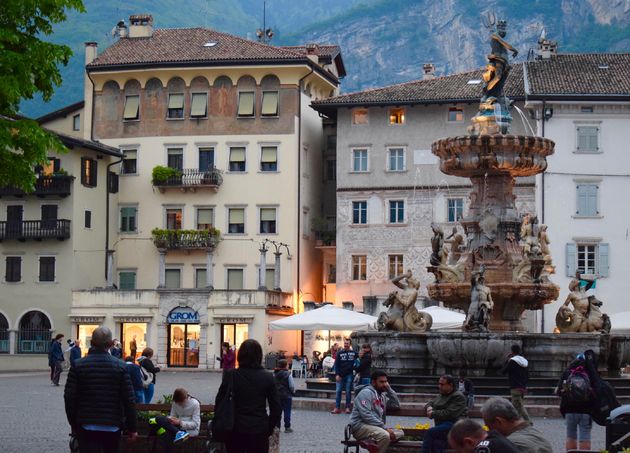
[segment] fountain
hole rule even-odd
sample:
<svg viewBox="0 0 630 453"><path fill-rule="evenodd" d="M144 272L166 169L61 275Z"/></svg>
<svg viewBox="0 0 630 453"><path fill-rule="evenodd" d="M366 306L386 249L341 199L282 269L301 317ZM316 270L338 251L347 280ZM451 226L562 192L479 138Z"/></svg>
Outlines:
<svg viewBox="0 0 630 453"><path fill-rule="evenodd" d="M510 69L508 51L515 56L518 52L505 41L506 21L486 23L494 32L491 36L492 53L488 57L479 109L466 135L442 139L432 143L432 153L440 158L440 170L446 174L470 178L472 186L468 216L460 221L466 240L455 230L446 240L440 227L433 224L432 253L427 270L435 275L435 282L427 286L429 297L442 302L445 307L462 310L468 314L460 332L430 332L431 319L415 309L419 283L409 272L395 279L394 284L405 291L391 293L385 302L389 310L379 318L379 332L357 332L352 335L358 342L372 342L374 366L399 375L433 375L446 372L456 373L464 367L471 376L493 375L503 363L513 344L519 344L530 362L531 374L541 377L557 377L580 350L592 349L600 355L600 364L614 372L630 355L627 337L610 337L610 322L599 310L601 302L585 294L580 274L572 284L571 294L558 313L559 334L526 333L522 323L524 310L539 310L559 297L559 288L549 280L554 271L548 245L547 227L539 224L535 215L517 212L514 192L515 178L533 176L546 170L548 157L554 153L554 141L540 137L508 134L511 122L510 101L503 93L503 86Z"/></svg>

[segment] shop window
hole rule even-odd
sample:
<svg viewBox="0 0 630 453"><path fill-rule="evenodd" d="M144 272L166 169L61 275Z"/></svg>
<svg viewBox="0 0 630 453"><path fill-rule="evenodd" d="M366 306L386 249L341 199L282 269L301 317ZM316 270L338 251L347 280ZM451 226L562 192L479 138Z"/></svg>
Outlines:
<svg viewBox="0 0 630 453"><path fill-rule="evenodd" d="M123 357L131 356L134 359L140 356L142 351L147 347L146 339L147 325L146 323L123 322L125 323L121 323L121 339L120 339L123 349Z"/></svg>
<svg viewBox="0 0 630 453"><path fill-rule="evenodd" d="M95 329L100 326L97 324L79 324L77 327L77 339L80 339L81 345L82 357L86 356L91 346L92 335Z"/></svg>
<svg viewBox="0 0 630 453"><path fill-rule="evenodd" d="M248 339L248 324L222 324L222 332L221 345L225 342L229 343L230 347L234 347L236 351L238 350L243 342Z"/></svg>

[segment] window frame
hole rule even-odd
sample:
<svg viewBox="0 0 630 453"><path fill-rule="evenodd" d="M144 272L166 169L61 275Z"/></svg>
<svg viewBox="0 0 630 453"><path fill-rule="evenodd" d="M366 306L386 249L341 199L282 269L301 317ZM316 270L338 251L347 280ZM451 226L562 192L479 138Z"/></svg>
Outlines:
<svg viewBox="0 0 630 453"><path fill-rule="evenodd" d="M22 264L23 260L22 256L14 255L5 256L5 274L4 283L22 283L23 279ZM12 280L8 278L10 273ZM13 279L16 275L17 275L17 279ZM17 273L16 271L16 262L17 264ZM10 261L13 263L10 266Z"/></svg>
<svg viewBox="0 0 630 453"><path fill-rule="evenodd" d="M387 124L390 126L404 126L406 123L406 107L391 107L388 109ZM396 121L391 121L393 117Z"/></svg>
<svg viewBox="0 0 630 453"><path fill-rule="evenodd" d="M74 114L72 118L72 130L75 131L80 131L81 121L81 114Z"/></svg>
<svg viewBox="0 0 630 453"><path fill-rule="evenodd" d="M352 225L367 225L368 221L368 205L367 200L357 200L352 202ZM355 213L358 213L358 222L355 222ZM361 208L360 204L364 204L364 214ZM364 219L361 218L362 214L364 215ZM364 220L363 223L361 220Z"/></svg>
<svg viewBox="0 0 630 453"><path fill-rule="evenodd" d="M57 263L56 256L46 255L38 255L37 266L38 269L37 280L38 283L57 283L57 278L56 265ZM52 259L52 279L46 280L42 280L42 259Z"/></svg>
<svg viewBox="0 0 630 453"><path fill-rule="evenodd" d="M404 254L388 254L388 277L390 280L404 273ZM402 272L396 273L392 274L392 266L394 266ZM400 258L400 261L397 259ZM394 258L394 260L391 259Z"/></svg>
<svg viewBox="0 0 630 453"><path fill-rule="evenodd" d="M138 175L138 148L126 148L121 150L124 156L121 165L120 174L125 176L132 175ZM133 162L133 167L134 171L132 172L126 170L126 162ZM126 153L135 151L135 157L132 159L127 159Z"/></svg>
<svg viewBox="0 0 630 453"><path fill-rule="evenodd" d="M195 209L195 228L200 231L205 230L209 230L209 228L200 228L200 225L209 225L207 224L201 224L199 221L199 212L203 210L203 211L207 210L211 211L212 224L211 222L210 227L210 228L214 228L216 222L215 215L215 207L213 206L197 206Z"/></svg>
<svg viewBox="0 0 630 453"><path fill-rule="evenodd" d="M125 103L123 109L123 122L140 121L140 95L138 94L129 95L125 95ZM135 116L127 116L128 102L133 98L137 101L137 105L135 109ZM130 111L132 108L130 106Z"/></svg>
<svg viewBox="0 0 630 453"><path fill-rule="evenodd" d="M164 206L164 228L170 231L175 231L184 229L184 206ZM169 214L175 214L175 225L179 224L179 228L169 228ZM179 211L179 221L177 218L177 212L168 212L171 211Z"/></svg>
<svg viewBox="0 0 630 453"><path fill-rule="evenodd" d="M406 148L402 146L387 146L387 172L403 172L407 171L406 164ZM391 165L392 161L392 151L398 151L402 152L402 168L398 169L398 168L394 169ZM400 156L395 158L398 160Z"/></svg>
<svg viewBox="0 0 630 453"><path fill-rule="evenodd" d="M602 217L599 210L600 202L600 182L583 181L583 182L576 182L576 209L574 218L597 218ZM580 200L583 195L588 199L586 201L587 207L591 207L591 198L594 199L593 211L581 212L580 210L581 204ZM582 187L594 187L594 196L589 195L588 188L584 194L580 194Z"/></svg>
<svg viewBox="0 0 630 453"><path fill-rule="evenodd" d="M164 288L169 289L182 289L182 284L183 278L182 268L178 266L166 266L164 270ZM178 286L176 287L171 287L167 286L167 282L168 280L167 275L169 271L174 273L174 271L178 272L179 277L178 282Z"/></svg>
<svg viewBox="0 0 630 453"><path fill-rule="evenodd" d="M119 205L119 226L118 224L120 234L138 234L138 214L139 208L138 210L138 205ZM134 229L123 229L123 220L125 217L123 214L123 209L134 209L134 217L133 215L134 223ZM128 220L126 224L129 224ZM128 219L132 217L127 217Z"/></svg>
<svg viewBox="0 0 630 453"><path fill-rule="evenodd" d="M237 118L255 118L256 106L256 90L244 90L238 91L237 108ZM253 98L251 110L251 113L245 113L241 114L241 100L243 94L250 94Z"/></svg>
<svg viewBox="0 0 630 453"><path fill-rule="evenodd" d="M406 223L406 200L402 199L389 199L388 202L388 207L387 211L388 221L387 223L390 225L400 225ZM392 213L393 203L398 204L394 208L395 218L392 222ZM399 219L401 209L402 211L402 219ZM402 210L399 204L400 203L402 204Z"/></svg>
<svg viewBox="0 0 630 453"><path fill-rule="evenodd" d="M210 171L216 169L216 159L217 155L216 150L216 146L212 145L199 145L197 148L197 167L200 172L205 172ZM207 169L203 169L201 165L201 157L202 153L207 153L212 155L212 165Z"/></svg>
<svg viewBox="0 0 630 453"><path fill-rule="evenodd" d="M88 209L85 209L84 212L84 228L88 229L92 229L92 211Z"/></svg>
<svg viewBox="0 0 630 453"><path fill-rule="evenodd" d="M231 290L235 291L244 290L246 287L246 283L245 266L228 266L225 270L225 286L226 290ZM241 288L230 288L229 284L230 278L230 271L240 271L242 277L241 282Z"/></svg>
<svg viewBox="0 0 630 453"><path fill-rule="evenodd" d="M93 188L97 187L98 179L98 163L96 159L92 159L87 157L81 157L81 184L86 187Z"/></svg>
<svg viewBox="0 0 630 453"><path fill-rule="evenodd" d="M351 257L351 270L350 275L351 277L351 281L368 281L367 268L367 254L352 254Z"/></svg>
<svg viewBox="0 0 630 453"><path fill-rule="evenodd" d="M262 235L278 235L278 206L258 206L258 219L259 229L258 233ZM269 220L265 221L263 219L263 210L274 210L274 221ZM263 231L263 222L274 222L269 224L269 226L273 226L272 231L267 232Z"/></svg>
<svg viewBox="0 0 630 453"><path fill-rule="evenodd" d="M185 168L185 146L177 146L173 145L166 147L166 165L167 167L181 171ZM179 156L181 163L181 167L171 166L169 161L171 156Z"/></svg>
<svg viewBox="0 0 630 453"><path fill-rule="evenodd" d="M269 173L278 172L278 145L260 144L260 171L265 173ZM264 149L275 148L275 161L271 164L271 161L267 162L263 162ZM273 168L265 169L264 166L266 163L272 165L273 165Z"/></svg>
<svg viewBox="0 0 630 453"><path fill-rule="evenodd" d="M575 130L575 149L574 153L579 154L599 154L603 153L601 143L601 122L588 122L584 123L578 122L574 122ZM588 148L583 150L580 146L580 132L581 128L592 128L596 129L596 137L597 145L594 149Z"/></svg>
<svg viewBox="0 0 630 453"><path fill-rule="evenodd" d="M465 121L464 118L464 112L463 108L455 107L449 107L449 108L447 112L447 122L450 123L462 123ZM455 113L455 119L451 119L451 113ZM462 117L460 118L458 120L458 117Z"/></svg>
<svg viewBox="0 0 630 453"><path fill-rule="evenodd" d="M576 242L576 264L575 262L576 271L580 271L580 260L584 261L585 266L581 274L599 275L598 250L598 243ZM590 269L587 267L590 259L587 255L592 253L592 272L586 272ZM581 260L580 256L581 254L585 256ZM588 250L588 248L592 248L592 252ZM585 249L581 252L580 250L581 248Z"/></svg>
<svg viewBox="0 0 630 453"><path fill-rule="evenodd" d="M369 125L369 110L368 108L360 107L355 107L357 108L352 108L350 112L351 120L351 125L354 126L362 126ZM357 117L356 114L360 113L358 112L365 112L365 122L358 122L356 121Z"/></svg>
<svg viewBox="0 0 630 453"><path fill-rule="evenodd" d="M227 211L226 222L227 226L226 230L227 234L242 235L246 234L246 206L226 206ZM232 210L241 210L243 213L243 220L242 224L238 223L230 224L230 214ZM242 225L242 231L233 231L235 232L230 231L230 225Z"/></svg>
<svg viewBox="0 0 630 453"><path fill-rule="evenodd" d="M166 120L181 120L185 119L184 117L185 101L185 93L173 92L175 93L168 93L167 105L166 114ZM171 107L171 97L175 97L173 96L177 96L181 98L181 107ZM172 113L176 113L177 111L177 115L172 115Z"/></svg>
<svg viewBox="0 0 630 453"><path fill-rule="evenodd" d="M369 147L353 147L351 150L351 173L369 173L370 169ZM355 164L357 160L357 153L365 152L365 159L359 157L359 163L362 163L363 159L365 162L365 170L361 169L359 164L359 169L356 169Z"/></svg>
<svg viewBox="0 0 630 453"><path fill-rule="evenodd" d="M208 103L209 97L207 92L191 92L190 101L190 119L207 119L209 115L208 108ZM195 96L205 96L205 111L204 115L199 115L193 114Z"/></svg>
<svg viewBox="0 0 630 453"><path fill-rule="evenodd" d="M449 223L454 223L458 222L463 219L464 213L464 199L461 197L448 197L446 201L447 204L446 209L447 207L446 214L447 212L446 221ZM458 212L457 206L453 206L455 216L455 220L451 220L451 202L457 202L457 201L461 202L461 214L460 219L457 219L457 210Z"/></svg>
<svg viewBox="0 0 630 453"><path fill-rule="evenodd" d="M243 173L247 172L247 146L243 145L230 145L228 148L228 172L233 173ZM239 149L243 149L244 157L243 161L232 161L232 151L238 148ZM242 162L242 169L232 169L232 164L239 164Z"/></svg>
<svg viewBox="0 0 630 453"><path fill-rule="evenodd" d="M135 269L118 269L117 273L118 275L118 289L121 290L125 290L129 291L138 289L137 288L137 270ZM122 282L121 278L121 274L133 274L133 288L124 288Z"/></svg>
<svg viewBox="0 0 630 453"><path fill-rule="evenodd" d="M261 118L275 118L279 117L279 103L280 99L279 94L279 90L262 90L261 105ZM272 113L264 113L265 103L265 97L266 93L267 95L274 94L276 95L275 107L276 105L275 113L271 114Z"/></svg>

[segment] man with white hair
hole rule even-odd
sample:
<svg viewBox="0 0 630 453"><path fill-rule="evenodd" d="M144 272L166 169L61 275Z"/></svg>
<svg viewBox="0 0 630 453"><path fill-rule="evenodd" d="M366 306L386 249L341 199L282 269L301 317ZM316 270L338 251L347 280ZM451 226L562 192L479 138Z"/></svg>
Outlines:
<svg viewBox="0 0 630 453"><path fill-rule="evenodd" d="M540 431L533 427L530 422L520 417L517 411L510 401L504 398L491 398L483 404L481 410L482 416L486 425L492 430L497 431L504 436L517 447L520 452L525 453L553 453L552 446Z"/></svg>

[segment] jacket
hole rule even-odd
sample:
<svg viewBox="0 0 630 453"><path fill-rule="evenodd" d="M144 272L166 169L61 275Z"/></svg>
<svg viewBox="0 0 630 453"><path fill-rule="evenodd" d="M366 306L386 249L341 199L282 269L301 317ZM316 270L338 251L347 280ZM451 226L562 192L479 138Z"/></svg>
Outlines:
<svg viewBox="0 0 630 453"><path fill-rule="evenodd" d="M507 374L510 389L526 389L528 381L528 361L523 356L517 355L508 359L501 370L502 374Z"/></svg>
<svg viewBox="0 0 630 453"><path fill-rule="evenodd" d="M354 431L365 425L369 425L384 428L386 421L386 407L400 407L400 403L398 397L394 391L389 387L385 393L379 394L371 384L363 388L356 396L349 422Z"/></svg>
<svg viewBox="0 0 630 453"><path fill-rule="evenodd" d="M573 413L590 414L592 405L590 401L586 402L580 402L572 401L568 395L563 390L566 381L571 374L572 370L578 366L584 366L584 361L580 361L576 360L563 372L556 388L556 393L560 398L560 411L563 416L568 413Z"/></svg>
<svg viewBox="0 0 630 453"><path fill-rule="evenodd" d="M462 392L465 396L472 395L474 394L474 386L472 380L468 378L464 378L463 381L458 381L458 390Z"/></svg>
<svg viewBox="0 0 630 453"><path fill-rule="evenodd" d="M479 442L479 443L475 448L474 453L519 453L519 451L515 445L497 431L490 431L485 439Z"/></svg>
<svg viewBox="0 0 630 453"><path fill-rule="evenodd" d="M155 384L156 382L156 375L159 371L160 373L160 368L155 366L152 361L148 358L144 356L142 356L137 359L137 361L141 367L150 372L153 373L153 378L152 383Z"/></svg>
<svg viewBox="0 0 630 453"><path fill-rule="evenodd" d="M63 350L60 342L52 339L49 349L49 366L53 366L55 362L64 361Z"/></svg>
<svg viewBox="0 0 630 453"><path fill-rule="evenodd" d="M144 388L142 380L142 376L139 365L132 362L125 362L126 367L129 374L132 385L134 391L140 391L144 390Z"/></svg>
<svg viewBox="0 0 630 453"><path fill-rule="evenodd" d="M459 391L456 390L447 395L440 394L436 399L428 403L428 406L433 407L433 417L436 426L448 421L455 422L459 419L465 417L467 414L467 406L466 397Z"/></svg>
<svg viewBox="0 0 630 453"><path fill-rule="evenodd" d="M275 426L280 423L281 415L281 408L274 378L272 373L260 367L261 368L240 368L225 372L214 404L222 399L227 391L230 375L234 380L234 403L235 411L234 432L245 434L263 434L270 435L273 431ZM269 415L266 409L269 404Z"/></svg>
<svg viewBox="0 0 630 453"><path fill-rule="evenodd" d="M201 424L200 409L200 404L198 400L189 396L181 405L177 403L173 402L171 406L170 416L178 418L180 421L179 427L183 430L189 433L190 436L198 436Z"/></svg>
<svg viewBox="0 0 630 453"><path fill-rule="evenodd" d="M357 352L351 350L339 349L337 353L334 366L335 374L341 376L342 378L353 374L354 366L355 361L358 356Z"/></svg>
<svg viewBox="0 0 630 453"><path fill-rule="evenodd" d="M363 357L359 358L359 364L356 369L357 372L360 376L360 378L370 378L371 374L371 367L372 359L370 353L364 353Z"/></svg>
<svg viewBox="0 0 630 453"><path fill-rule="evenodd" d="M236 355L234 351L230 349L221 357L220 361L222 369L227 370L236 368L235 367Z"/></svg>
<svg viewBox="0 0 630 453"><path fill-rule="evenodd" d="M91 348L87 356L76 362L75 366L70 369L65 387L64 395L65 409L68 420L74 432L80 427L88 424L114 426L132 432L136 432L136 419L135 398L130 378L124 363L113 357L108 352Z"/></svg>
<svg viewBox="0 0 630 453"><path fill-rule="evenodd" d="M70 361L71 367L74 367L76 363L81 357L82 352L80 347L75 345L75 346L70 349Z"/></svg>
<svg viewBox="0 0 630 453"><path fill-rule="evenodd" d="M274 377L279 399L284 400L291 398L295 393L295 387L293 379L291 372L285 369L278 369L274 371Z"/></svg>
<svg viewBox="0 0 630 453"><path fill-rule="evenodd" d="M507 439L515 445L519 452L524 453L553 453L552 446L542 433L527 422L523 422L520 428L510 434Z"/></svg>

